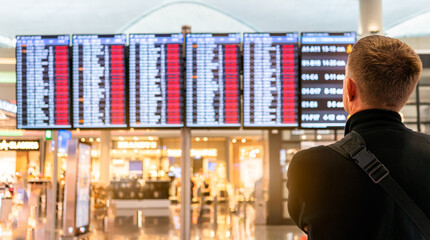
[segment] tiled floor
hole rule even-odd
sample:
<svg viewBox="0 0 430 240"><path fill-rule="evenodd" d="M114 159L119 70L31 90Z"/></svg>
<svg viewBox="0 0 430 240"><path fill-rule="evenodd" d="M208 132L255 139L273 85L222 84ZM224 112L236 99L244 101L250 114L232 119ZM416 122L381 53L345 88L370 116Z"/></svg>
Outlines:
<svg viewBox="0 0 430 240"><path fill-rule="evenodd" d="M255 239L260 240L302 240L306 237L301 230L294 226L272 226L260 225L256 226L254 223L255 214L254 209L251 204L242 204L237 212L231 213L226 205L219 204L216 212L213 206L207 206L205 211L202 214L199 206L193 204L191 219L191 240L220 239L251 240ZM144 216L149 215L148 211L136 211L132 210L125 214L118 210L117 213L124 216L117 216L114 223L107 231L103 231L103 222L93 221L88 239L96 240L180 240L180 209L179 205L173 205L168 209L159 211L165 216L155 216L157 212L151 211L151 216ZM0 240L9 240L16 239L18 228L14 229L9 223L9 227L4 227L0 228ZM21 239L36 239L28 236Z"/></svg>

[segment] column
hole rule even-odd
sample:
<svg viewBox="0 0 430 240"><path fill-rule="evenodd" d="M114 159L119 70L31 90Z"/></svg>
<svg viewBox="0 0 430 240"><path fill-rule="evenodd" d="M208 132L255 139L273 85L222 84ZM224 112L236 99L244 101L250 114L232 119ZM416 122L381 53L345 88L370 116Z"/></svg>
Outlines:
<svg viewBox="0 0 430 240"><path fill-rule="evenodd" d="M268 143L269 175L269 199L267 205L267 209L268 213L267 222L268 225L277 225L282 224L283 220L283 213L282 209L283 199L281 188L282 182L282 178L280 162L280 154L282 138L282 134L278 131L269 131L268 138Z"/></svg>
<svg viewBox="0 0 430 240"><path fill-rule="evenodd" d="M100 137L101 143L101 153L99 162L100 166L100 184L104 186L108 186L110 183L110 172L111 156L110 152L111 148L111 134L110 130L102 130L101 133L101 139Z"/></svg>
<svg viewBox="0 0 430 240"><path fill-rule="evenodd" d="M382 0L360 0L360 19L358 32L362 37L374 34L383 34L382 15Z"/></svg>

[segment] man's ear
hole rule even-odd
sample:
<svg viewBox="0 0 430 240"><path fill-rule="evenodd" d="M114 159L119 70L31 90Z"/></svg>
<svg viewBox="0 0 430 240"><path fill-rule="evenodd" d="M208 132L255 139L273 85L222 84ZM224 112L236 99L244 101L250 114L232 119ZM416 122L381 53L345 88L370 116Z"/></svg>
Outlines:
<svg viewBox="0 0 430 240"><path fill-rule="evenodd" d="M346 83L346 90L347 97L349 100L350 101L354 101L356 98L358 93L357 88L356 82L352 79L351 78L347 78L345 79Z"/></svg>

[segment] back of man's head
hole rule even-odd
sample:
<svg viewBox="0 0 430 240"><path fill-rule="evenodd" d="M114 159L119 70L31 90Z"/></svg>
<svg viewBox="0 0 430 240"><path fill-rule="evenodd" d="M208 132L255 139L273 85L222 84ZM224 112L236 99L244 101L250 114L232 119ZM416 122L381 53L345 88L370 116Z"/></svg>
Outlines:
<svg viewBox="0 0 430 240"><path fill-rule="evenodd" d="M422 72L422 63L417 53L408 45L400 40L382 36L369 36L359 40L354 46L350 54L348 61L348 77L356 81L363 103L374 108L380 108L398 111L404 106L415 88Z"/></svg>

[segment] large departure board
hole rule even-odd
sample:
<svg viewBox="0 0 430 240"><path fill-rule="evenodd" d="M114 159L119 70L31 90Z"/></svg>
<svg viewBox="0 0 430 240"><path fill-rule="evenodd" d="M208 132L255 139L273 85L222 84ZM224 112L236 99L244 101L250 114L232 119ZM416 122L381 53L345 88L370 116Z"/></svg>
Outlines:
<svg viewBox="0 0 430 240"><path fill-rule="evenodd" d="M17 128L22 129L46 129L71 128L70 116L69 83L69 45L70 37L67 35L55 36L17 36L16 41L16 70L17 82L16 86L17 108Z"/></svg>
<svg viewBox="0 0 430 240"><path fill-rule="evenodd" d="M186 46L186 123L188 127L240 127L240 119L239 106L240 102L239 87L239 64L241 35L237 33L231 34L187 34Z"/></svg>
<svg viewBox="0 0 430 240"><path fill-rule="evenodd" d="M298 127L298 72L299 68L298 51L298 33L245 33L243 42L244 60L243 80L244 94L244 98L243 121L244 127Z"/></svg>
<svg viewBox="0 0 430 240"><path fill-rule="evenodd" d="M73 76L73 127L78 128L118 128L127 127L126 121L125 58L125 53L126 35L122 34L116 35L73 35L73 66L72 70Z"/></svg>
<svg viewBox="0 0 430 240"><path fill-rule="evenodd" d="M356 42L356 34L352 32L346 33L302 33L301 38L301 50L302 54L301 65L301 127L306 128L329 128L344 127L347 119L347 113L344 111L342 97L342 89L348 55L352 49L353 44Z"/></svg>
<svg viewBox="0 0 430 240"><path fill-rule="evenodd" d="M149 128L156 127L183 127L183 89L182 56L183 34L130 34L129 39L129 114L130 127L140 127Z"/></svg>

